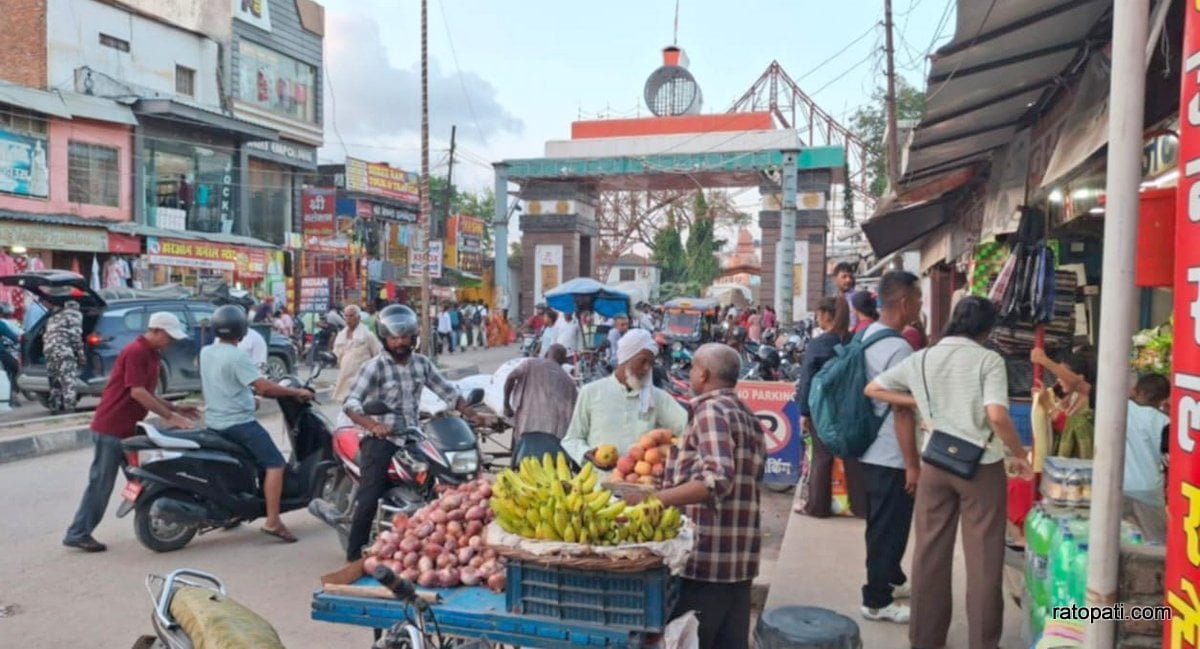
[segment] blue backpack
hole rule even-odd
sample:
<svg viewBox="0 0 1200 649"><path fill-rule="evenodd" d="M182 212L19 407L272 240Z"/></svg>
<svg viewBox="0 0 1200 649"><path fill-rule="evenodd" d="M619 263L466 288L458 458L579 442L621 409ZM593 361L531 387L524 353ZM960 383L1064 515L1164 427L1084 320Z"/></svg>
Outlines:
<svg viewBox="0 0 1200 649"><path fill-rule="evenodd" d="M873 401L864 395L868 379L865 355L867 349L875 343L888 338L902 337L894 329L889 329L875 333L864 340L865 331L857 334L847 343L836 347L834 357L829 359L811 381L809 400L812 424L819 438L836 457L857 458L864 454L877 437L878 432L891 409L885 410L882 416L876 415Z"/></svg>

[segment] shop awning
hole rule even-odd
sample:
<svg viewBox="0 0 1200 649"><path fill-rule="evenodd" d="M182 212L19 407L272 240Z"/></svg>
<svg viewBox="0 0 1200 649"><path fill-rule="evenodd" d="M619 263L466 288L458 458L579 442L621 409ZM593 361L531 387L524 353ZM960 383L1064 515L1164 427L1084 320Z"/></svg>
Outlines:
<svg viewBox="0 0 1200 649"><path fill-rule="evenodd" d="M243 120L171 99L139 99L133 106L134 113L140 116L159 117L185 121L200 127L228 132L239 136L245 140L263 140L276 141L280 138L278 132Z"/></svg>
<svg viewBox="0 0 1200 649"><path fill-rule="evenodd" d="M925 114L911 136L904 163L902 185L986 160L992 151L1010 140L1020 122L1078 61L1089 35L1112 5L1111 0L958 0L955 38L934 54L928 82Z"/></svg>
<svg viewBox="0 0 1200 649"><path fill-rule="evenodd" d="M863 222L862 229L877 258L882 258L915 242L949 221L952 215L952 210L957 198L958 193L950 193L935 199L897 207Z"/></svg>
<svg viewBox="0 0 1200 649"><path fill-rule="evenodd" d="M140 224L125 223L125 224L113 224L112 230L145 237L150 236L162 238L206 241L216 243L240 246L276 249L280 249L278 245L252 237L220 233L212 233L193 231L171 230Z"/></svg>
<svg viewBox="0 0 1200 649"><path fill-rule="evenodd" d="M40 113L66 119L71 119L72 115L58 94L28 87L4 83L0 83L0 103L9 104Z"/></svg>
<svg viewBox="0 0 1200 649"><path fill-rule="evenodd" d="M106 122L137 126L138 122L132 111L127 105L108 99L76 93L61 93L62 102L73 117L89 119Z"/></svg>

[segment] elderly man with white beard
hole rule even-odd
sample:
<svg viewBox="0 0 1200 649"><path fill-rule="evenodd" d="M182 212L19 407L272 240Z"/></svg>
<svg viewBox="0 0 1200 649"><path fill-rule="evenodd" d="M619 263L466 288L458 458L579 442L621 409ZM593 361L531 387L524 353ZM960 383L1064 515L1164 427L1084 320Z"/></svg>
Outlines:
<svg viewBox="0 0 1200 649"><path fill-rule="evenodd" d="M687 424L687 413L668 393L652 385L652 369L658 350L651 333L645 330L634 329L625 334L618 344L616 369L612 375L585 385L580 390L570 426L563 441L564 450L577 462L590 461L596 448L604 444L612 444L621 456L648 431L665 427L680 436Z"/></svg>

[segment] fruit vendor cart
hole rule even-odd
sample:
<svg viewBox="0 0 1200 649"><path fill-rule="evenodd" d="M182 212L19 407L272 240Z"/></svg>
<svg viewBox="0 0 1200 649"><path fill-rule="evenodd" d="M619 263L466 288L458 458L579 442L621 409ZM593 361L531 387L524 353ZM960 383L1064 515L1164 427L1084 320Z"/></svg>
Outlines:
<svg viewBox="0 0 1200 649"><path fill-rule="evenodd" d="M509 580L507 593L496 593L480 586L428 589L438 599L426 611L427 630L439 629L443 637L486 640L494 647L527 647L531 648L594 647L639 649L653 646L665 625L668 599L673 603L675 583L663 571L658 579L640 574L573 584L577 589L568 591L569 576L552 568L540 569L525 567L517 569L521 578ZM414 612L408 604L383 596L384 589L373 578L362 576L343 586L328 581L313 595L311 618L318 621L355 625L382 631L407 620ZM349 577L361 573L361 564L352 564L344 569ZM543 614L520 613L534 609ZM571 618L590 617L593 622ZM512 563L509 575L514 576Z"/></svg>

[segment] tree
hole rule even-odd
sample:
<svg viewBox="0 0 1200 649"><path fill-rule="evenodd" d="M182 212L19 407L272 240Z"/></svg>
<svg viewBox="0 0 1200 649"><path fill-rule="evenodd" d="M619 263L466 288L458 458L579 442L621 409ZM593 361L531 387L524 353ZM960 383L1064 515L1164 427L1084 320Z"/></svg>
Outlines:
<svg viewBox="0 0 1200 649"><path fill-rule="evenodd" d="M683 281L686 275L687 267L687 262L679 229L669 220L668 226L657 233L652 247L652 257L655 263L661 270L661 283L673 283Z"/></svg>
<svg viewBox="0 0 1200 649"><path fill-rule="evenodd" d="M445 238L445 228L448 216L463 215L481 219L484 223L482 242L483 251L485 256L492 254L494 250L492 231L492 223L495 217L495 193L490 188L482 192L475 192L460 189L455 185L450 188L450 207L447 211L446 203L447 179L443 177L431 177L430 182L433 214L437 217L439 238Z"/></svg>
<svg viewBox="0 0 1200 649"><path fill-rule="evenodd" d="M873 94L871 103L859 108L850 118L850 130L866 143L870 160L868 171L870 193L877 198L882 197L888 186L885 137L887 123L885 110L886 88L877 88ZM897 120L919 119L924 115L925 93L909 84L899 75L896 79L897 107Z"/></svg>
<svg viewBox="0 0 1200 649"><path fill-rule="evenodd" d="M715 239L715 222L702 192L697 192L694 200L693 213L695 217L689 230L686 247L687 280L701 286L709 286L721 273L719 252L725 241Z"/></svg>

